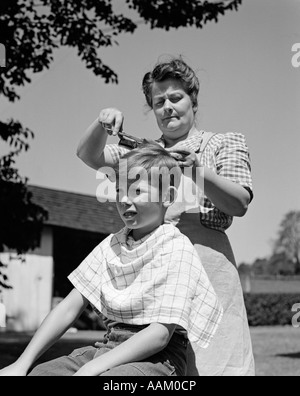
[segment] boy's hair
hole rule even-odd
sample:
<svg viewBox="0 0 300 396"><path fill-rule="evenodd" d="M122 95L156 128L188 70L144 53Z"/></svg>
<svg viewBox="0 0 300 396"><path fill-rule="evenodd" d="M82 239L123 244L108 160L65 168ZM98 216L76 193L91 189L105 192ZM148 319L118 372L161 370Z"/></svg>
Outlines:
<svg viewBox="0 0 300 396"><path fill-rule="evenodd" d="M159 182L159 189L161 194L166 188L171 187L179 188L182 173L177 161L171 156L172 155L157 143L153 141L147 141L135 149L122 156L120 162L114 167L118 184L120 177L120 172L125 169L122 165L126 164L126 168L127 172L126 177L128 178L130 172L135 168L137 171L142 168L148 176L148 183L152 185L157 181ZM135 175L136 177L129 180L133 182L139 180L139 176ZM153 177L157 177L157 180L153 180Z"/></svg>

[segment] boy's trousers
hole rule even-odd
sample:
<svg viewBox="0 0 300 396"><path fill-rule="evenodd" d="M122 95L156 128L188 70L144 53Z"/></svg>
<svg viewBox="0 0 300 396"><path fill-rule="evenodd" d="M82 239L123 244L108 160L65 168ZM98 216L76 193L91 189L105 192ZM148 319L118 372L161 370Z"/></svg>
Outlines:
<svg viewBox="0 0 300 396"><path fill-rule="evenodd" d="M110 370L100 376L186 376L187 366L187 354L188 340L178 334L174 334L167 348L155 355L145 361L126 364ZM95 347L91 346L75 350L71 354L40 365L33 369L29 376L72 376L82 367L89 362L113 349L133 336L137 331L136 327L122 325L122 328L113 328L105 337L104 341L96 344Z"/></svg>

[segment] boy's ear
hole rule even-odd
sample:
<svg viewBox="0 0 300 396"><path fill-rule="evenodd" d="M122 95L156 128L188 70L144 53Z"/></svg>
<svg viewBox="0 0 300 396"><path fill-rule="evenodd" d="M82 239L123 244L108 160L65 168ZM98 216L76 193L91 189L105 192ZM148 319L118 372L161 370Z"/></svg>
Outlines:
<svg viewBox="0 0 300 396"><path fill-rule="evenodd" d="M171 187L168 187L163 204L165 208L168 208L174 204L178 196L178 191L175 187L169 186Z"/></svg>

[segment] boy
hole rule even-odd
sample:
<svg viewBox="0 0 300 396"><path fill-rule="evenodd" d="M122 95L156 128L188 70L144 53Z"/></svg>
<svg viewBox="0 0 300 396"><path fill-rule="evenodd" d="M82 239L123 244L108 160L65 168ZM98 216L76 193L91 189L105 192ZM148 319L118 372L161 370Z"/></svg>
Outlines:
<svg viewBox="0 0 300 396"><path fill-rule="evenodd" d="M125 224L125 228L115 235L111 235L97 247L68 278L75 287L70 294L46 319L23 354L15 364L2 371L2 375L26 375L34 362L52 345L62 336L89 304L105 316L108 332L103 343L96 346L75 351L71 355L39 366L32 371L31 376L186 376L186 361L188 338L206 349L217 328L222 316L222 309L219 304L217 298L191 242L171 224L165 224L165 213L175 200L181 174L176 160L157 144L146 144L124 155L117 172L117 206L120 215Z"/></svg>

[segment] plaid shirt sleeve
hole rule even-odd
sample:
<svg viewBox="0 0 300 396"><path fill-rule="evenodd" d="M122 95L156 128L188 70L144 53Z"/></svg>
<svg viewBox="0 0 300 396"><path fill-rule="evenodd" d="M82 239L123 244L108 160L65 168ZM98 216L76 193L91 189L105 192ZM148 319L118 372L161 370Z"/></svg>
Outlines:
<svg viewBox="0 0 300 396"><path fill-rule="evenodd" d="M119 162L119 161L121 157L129 152L130 150L129 148L115 144L111 144L106 146L106 149L110 154L112 158L114 166L115 165Z"/></svg>
<svg viewBox="0 0 300 396"><path fill-rule="evenodd" d="M251 166L249 150L244 135L235 133L230 133L223 135L217 135L220 140L220 144L215 154L217 174L225 178L241 185L247 189L253 197L253 186L251 174Z"/></svg>

